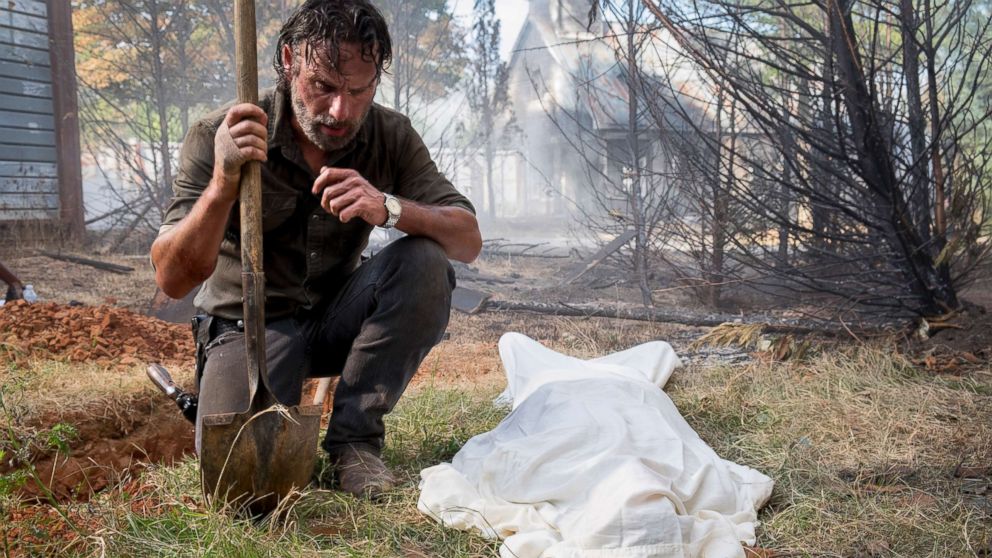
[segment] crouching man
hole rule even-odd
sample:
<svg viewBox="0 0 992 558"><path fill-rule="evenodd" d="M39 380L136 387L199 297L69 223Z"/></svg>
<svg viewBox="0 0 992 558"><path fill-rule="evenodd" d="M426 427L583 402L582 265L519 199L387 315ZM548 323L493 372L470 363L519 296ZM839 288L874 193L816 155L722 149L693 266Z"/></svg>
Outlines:
<svg viewBox="0 0 992 558"><path fill-rule="evenodd" d="M159 286L169 297L180 298L203 282L194 304L210 317L199 326L206 329L197 426L198 446L203 415L243 411L248 405L242 315L242 293L237 199L242 165L248 161L261 161L267 366L273 394L286 406L298 405L305 378L340 374L328 431L322 445L332 460L341 490L372 498L393 487L395 480L379 458L384 438L383 416L392 410L428 351L441 339L448 320L454 275L448 260L473 261L482 247L473 205L438 171L423 142L406 117L372 102L384 68L391 60L391 40L381 13L366 0L308 0L292 14L281 29L274 62L279 85L260 94L260 106L240 104L220 109L192 126L183 145L173 198L151 252ZM373 227L395 228L407 234L362 264L361 255Z"/></svg>

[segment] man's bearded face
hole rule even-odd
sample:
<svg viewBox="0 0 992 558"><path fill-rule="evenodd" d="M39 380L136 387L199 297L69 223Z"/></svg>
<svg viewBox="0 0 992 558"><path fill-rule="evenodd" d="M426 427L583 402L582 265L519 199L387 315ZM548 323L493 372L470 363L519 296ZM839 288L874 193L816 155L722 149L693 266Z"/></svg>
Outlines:
<svg viewBox="0 0 992 558"><path fill-rule="evenodd" d="M291 102L299 130L313 145L326 152L341 149L353 141L369 113L378 81L375 64L362 59L358 45L342 44L336 69L319 58L311 62L300 52L293 58L290 85Z"/></svg>

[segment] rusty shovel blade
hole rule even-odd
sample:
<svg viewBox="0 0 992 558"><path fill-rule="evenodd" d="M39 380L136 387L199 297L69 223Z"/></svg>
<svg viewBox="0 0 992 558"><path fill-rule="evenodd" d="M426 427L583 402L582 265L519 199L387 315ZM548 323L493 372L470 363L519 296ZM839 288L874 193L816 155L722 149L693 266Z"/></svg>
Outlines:
<svg viewBox="0 0 992 558"><path fill-rule="evenodd" d="M310 482L317 456L317 444L322 408L316 405L286 407L278 405L268 407L254 404L247 412L209 415L203 417L200 465L203 492L211 504L228 505L240 512L246 511L254 516L270 513L298 491L306 487Z"/></svg>

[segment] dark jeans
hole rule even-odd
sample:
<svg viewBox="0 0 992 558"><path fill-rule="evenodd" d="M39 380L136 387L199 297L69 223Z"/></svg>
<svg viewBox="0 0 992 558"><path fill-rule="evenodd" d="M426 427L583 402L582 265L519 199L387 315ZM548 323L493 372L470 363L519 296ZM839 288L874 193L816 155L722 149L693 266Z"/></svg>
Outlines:
<svg viewBox="0 0 992 558"><path fill-rule="evenodd" d="M333 413L322 447L333 455L343 444L362 444L379 453L384 439L383 415L391 411L429 350L441 340L449 318L452 291L455 284L454 272L439 244L421 237L406 237L394 242L359 267L325 309L308 317L294 317L272 321L266 324L266 354L269 384L276 398L288 407L300 403L305 378L340 375L334 397ZM206 348L206 362L200 384L196 444L199 449L201 417L214 413L244 412L249 406L243 332L230 330L217 335Z"/></svg>

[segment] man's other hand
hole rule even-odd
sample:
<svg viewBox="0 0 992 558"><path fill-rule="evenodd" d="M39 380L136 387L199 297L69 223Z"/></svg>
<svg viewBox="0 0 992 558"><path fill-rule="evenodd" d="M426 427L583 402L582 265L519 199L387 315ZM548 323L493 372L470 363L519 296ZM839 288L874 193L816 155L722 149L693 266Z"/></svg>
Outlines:
<svg viewBox="0 0 992 558"><path fill-rule="evenodd" d="M263 162L267 160L267 114L259 107L249 102L232 106L215 134L214 149L214 179L223 178L223 196L231 199L237 198L242 166L249 161L258 161Z"/></svg>
<svg viewBox="0 0 992 558"><path fill-rule="evenodd" d="M321 208L337 217L344 224L355 218L359 218L374 226L382 226L386 221L388 216L384 205L385 195L371 184L355 170L330 167L324 167L316 180L312 189L313 194L321 197Z"/></svg>

